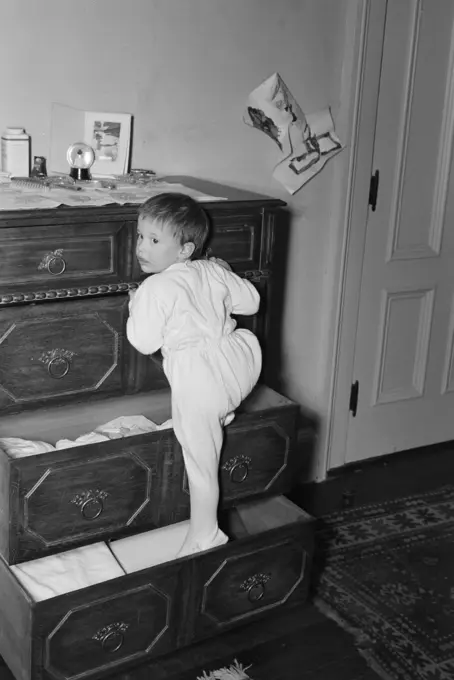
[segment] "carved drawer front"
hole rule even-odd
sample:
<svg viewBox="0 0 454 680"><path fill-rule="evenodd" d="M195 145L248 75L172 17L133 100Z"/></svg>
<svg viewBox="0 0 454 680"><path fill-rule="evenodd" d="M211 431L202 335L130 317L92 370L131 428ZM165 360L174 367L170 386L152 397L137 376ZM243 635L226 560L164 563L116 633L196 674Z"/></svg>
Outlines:
<svg viewBox="0 0 454 680"><path fill-rule="evenodd" d="M22 562L90 542L135 533L141 528L149 529L171 523L178 507L174 497L181 483L184 467L180 456L176 457L174 451L177 446L172 430L167 430L14 459L5 465L5 454L0 451L0 462L5 488L9 488L11 503L5 498L0 500L0 512L9 513L9 536L2 536L0 551L8 564ZM179 512L186 518L188 512L184 508Z"/></svg>
<svg viewBox="0 0 454 680"><path fill-rule="evenodd" d="M38 603L36 619L45 632L40 641L42 649L44 671L55 680L69 680L74 678L98 676L100 672L121 668L125 663L137 662L156 655L168 652L174 645L175 630L174 599L177 586L178 569L156 569L147 576L127 576L59 598L60 602L54 608L58 613L47 603L49 613L45 611L46 602Z"/></svg>
<svg viewBox="0 0 454 680"><path fill-rule="evenodd" d="M311 544L305 544L301 528L296 527L291 532L287 528L281 529L281 536L275 532L265 532L260 539L253 541L247 539L231 546L225 550L225 555L212 554L200 560L200 570L197 583L200 599L198 619L196 623L196 635L204 635L210 628L219 629L244 620L285 603L291 598L304 599L306 595L310 560Z"/></svg>
<svg viewBox="0 0 454 680"><path fill-rule="evenodd" d="M51 466L44 470L33 486L22 497L22 529L24 533L21 553L23 559L27 544L32 555L34 546L50 549L63 546L69 542L86 541L107 532L129 527L150 502L152 467L133 455L119 453L90 461L84 458L79 462Z"/></svg>
<svg viewBox="0 0 454 680"><path fill-rule="evenodd" d="M277 494L289 490L293 483L292 477L296 464L295 458L296 408L293 403L289 402L277 410L259 410L255 413L239 413L231 425L225 428L224 443L220 464L220 477L221 499L223 505L230 505L238 500L258 494ZM185 474L184 485L185 493L189 494L187 478Z"/></svg>
<svg viewBox="0 0 454 680"><path fill-rule="evenodd" d="M284 412L245 418L238 417L237 426L226 430L225 441L220 468L221 477L222 497L225 502L250 496L256 493L278 493L288 486L291 458L295 441L295 426L296 410L292 406Z"/></svg>
<svg viewBox="0 0 454 680"><path fill-rule="evenodd" d="M13 407L17 409L44 400L101 392L118 392L122 386L121 358L127 305L125 298L113 297L79 302L47 304L2 310L0 321L0 404L2 408Z"/></svg>
<svg viewBox="0 0 454 680"><path fill-rule="evenodd" d="M213 230L212 236L209 246L208 254L226 260L236 272L253 272L259 270L261 259L262 237L262 215L260 210L249 209L224 212L215 210L209 214Z"/></svg>
<svg viewBox="0 0 454 680"><path fill-rule="evenodd" d="M272 499L267 505L245 510L240 523L230 514L229 533L232 540L218 548L127 574L102 583L37 602L32 601L7 564L0 557L0 627L5 633L0 639L0 652L17 678L24 680L38 680L43 677L64 680L105 677L130 665L168 653L180 647L221 632L229 627L260 615L290 601L294 604L306 601L313 548L313 521L306 513L286 500Z"/></svg>
<svg viewBox="0 0 454 680"><path fill-rule="evenodd" d="M99 222L75 224L56 224L44 227L23 227L2 230L0 237L0 292L28 289L32 291L78 286L85 284L98 282L107 283L124 280L126 261L122 254L127 252L127 243L132 237L133 223L125 220Z"/></svg>

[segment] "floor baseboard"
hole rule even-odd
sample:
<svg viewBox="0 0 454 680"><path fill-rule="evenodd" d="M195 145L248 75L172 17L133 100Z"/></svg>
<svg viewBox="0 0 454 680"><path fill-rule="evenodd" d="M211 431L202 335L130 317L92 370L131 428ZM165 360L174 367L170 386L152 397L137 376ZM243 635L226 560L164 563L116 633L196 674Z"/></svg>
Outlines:
<svg viewBox="0 0 454 680"><path fill-rule="evenodd" d="M344 466L331 471L325 481L303 483L295 487L289 495L290 499L311 514L316 517L350 507L380 502L425 491L454 482L454 441L451 441L392 454Z"/></svg>

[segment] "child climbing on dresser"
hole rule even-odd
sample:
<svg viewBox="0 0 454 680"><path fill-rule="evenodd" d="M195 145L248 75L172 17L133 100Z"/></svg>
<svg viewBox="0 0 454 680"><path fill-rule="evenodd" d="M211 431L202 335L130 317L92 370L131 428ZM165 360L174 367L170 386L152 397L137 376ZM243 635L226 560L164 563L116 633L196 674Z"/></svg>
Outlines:
<svg viewBox="0 0 454 680"><path fill-rule="evenodd" d="M209 230L207 215L199 203L184 194L162 193L147 200L139 210L136 255L142 271L149 275L130 296L127 335L129 342L140 352L149 356L161 348L163 356L163 368L171 388L172 417L174 432L182 448L188 478L190 495L190 521L188 531L177 556L180 557L221 545L228 540L217 524L217 511L219 498L218 469L223 437L223 427L233 420L234 412L255 386L261 372L261 351L258 340L252 332L237 328L232 314L251 315L259 310L259 294L251 283L233 273L224 261L202 257Z"/></svg>

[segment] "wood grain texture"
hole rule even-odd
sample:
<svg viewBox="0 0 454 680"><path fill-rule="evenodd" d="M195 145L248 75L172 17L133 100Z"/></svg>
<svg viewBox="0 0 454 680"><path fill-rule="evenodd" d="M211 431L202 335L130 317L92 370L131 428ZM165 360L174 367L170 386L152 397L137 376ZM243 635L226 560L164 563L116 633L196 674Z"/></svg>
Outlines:
<svg viewBox="0 0 454 680"><path fill-rule="evenodd" d="M182 451L171 429L120 439L8 460L2 452L6 470L5 483L13 501L5 512L9 512L9 538L4 538L4 556L9 562L22 561L97 540L127 535L184 520L189 517L189 498ZM268 388L261 385L245 403L232 424L226 428L220 466L221 507L231 507L241 499L283 493L291 488L300 463L295 439L297 406ZM76 409L67 407L49 413L50 421L56 419L58 430L47 430L48 440L54 442L58 436L65 436L65 414L77 422L67 426L74 436L78 434ZM79 420L85 422L85 417L96 418L92 409L79 408ZM169 393L164 393L161 400L155 399L158 408L169 407ZM145 406L148 397L144 395L141 400L133 398L133 404ZM154 419L151 400L145 415ZM113 400L111 416L115 415Z"/></svg>
<svg viewBox="0 0 454 680"><path fill-rule="evenodd" d="M34 611L34 652L36 661L42 657L42 669L48 677L68 680L82 674L86 677L99 677L120 667L161 655L176 647L178 630L184 623L181 606L183 602L180 565L175 563L120 577L98 585L54 598L37 604ZM41 663L34 663L32 678L40 675Z"/></svg>
<svg viewBox="0 0 454 680"><path fill-rule="evenodd" d="M21 561L111 537L128 535L144 529L151 529L187 516L189 503L181 507L174 501L183 480L183 460L172 430L140 435L123 440L114 440L15 460L13 466L18 478L17 500L10 518L10 560Z"/></svg>
<svg viewBox="0 0 454 680"><path fill-rule="evenodd" d="M220 464L220 477L221 501L224 506L232 505L242 499L256 495L283 493L291 488L300 462L295 450L297 406L292 404L270 411L250 413L240 413L233 424L225 429L225 437Z"/></svg>
<svg viewBox="0 0 454 680"><path fill-rule="evenodd" d="M135 223L129 220L124 220L121 213L116 218L103 221L74 224L24 226L0 230L0 247L1 257L0 280L0 291L6 292L19 289L34 288L47 289L57 286L70 286L76 282L85 285L93 285L101 281L107 283L125 280L131 274L127 259L121 254L129 251L128 242Z"/></svg>
<svg viewBox="0 0 454 680"><path fill-rule="evenodd" d="M32 670L31 656L32 652L32 639L33 635L32 626L34 609L32 601L22 589L3 559L0 556L0 649L3 657L17 680L29 680Z"/></svg>
<svg viewBox="0 0 454 680"><path fill-rule="evenodd" d="M281 505L287 506L289 501L266 502L263 514L255 504L255 528L249 523L246 535L235 537L235 523L229 522L229 513L222 519L225 530L230 531L231 541L225 546L129 574L92 586L36 603L32 603L5 563L0 562L0 647L9 666L19 680L39 680L42 676L56 680L68 680L81 676L95 679L159 656L247 620L256 618L287 602L302 602L306 599L312 551L313 522L306 514L293 505L283 513ZM262 522L260 518L268 516L269 520ZM275 526L267 530L269 522Z"/></svg>
<svg viewBox="0 0 454 680"><path fill-rule="evenodd" d="M226 430L220 470L221 503L220 521L232 540L225 546L38 603L31 602L4 563L0 564L0 649L18 680L95 680L136 667L200 640L306 599L313 548L312 521L302 510L284 512L271 498L291 488L301 466L296 447L297 405L262 385L248 398ZM159 363L136 353L125 340L128 292L143 280L134 255L138 206L108 206L0 213L0 410L0 436L16 436L54 442L63 437L73 439L120 415L143 415L159 423L171 416L168 385ZM189 518L189 504L182 453L172 430L168 430L16 459L0 453L0 550L11 564L100 540L125 536ZM269 299L274 255L275 213L284 207L283 201L199 180L179 177L170 179L203 192L228 199L204 204L212 229L207 254L226 259L237 273L251 280L260 292L261 307L254 317L238 318L239 325L257 333L268 363ZM258 497L269 498L256 517L240 515L234 506Z"/></svg>
<svg viewBox="0 0 454 680"><path fill-rule="evenodd" d="M3 410L17 411L27 407L34 407L48 400L60 403L64 400L74 399L77 395L122 393L127 390L122 381L122 359L124 351L127 303L124 297L112 297L98 300L72 301L4 309L0 319L0 405Z"/></svg>
<svg viewBox="0 0 454 680"><path fill-rule="evenodd" d="M227 545L218 551L203 555L194 563L197 601L195 606L194 637L193 641L202 639L249 620L268 614L278 607L288 602L305 602L308 592L313 550L313 528L311 522L302 521L272 529Z"/></svg>
<svg viewBox="0 0 454 680"><path fill-rule="evenodd" d="M36 375L36 365L30 366L28 356L18 356L13 362L10 353L19 345L26 354L32 343L32 336L37 347L50 344L50 339L75 334L70 343L103 344L105 355L100 349L96 357L86 352L85 363L90 361L97 371L112 359L112 338L105 337L108 329L87 318L88 308L71 307L71 319L65 319L61 307L41 306L41 301L55 300L59 304L75 304L77 299L94 296L93 302L108 306L107 298L119 297L126 308L128 289L144 279L134 256L136 233L136 210L128 206L118 206L114 214L110 206L101 208L73 209L69 208L53 211L21 211L20 219L15 213L0 213L0 298L5 314L10 309L15 311L12 317L5 316L0 332L1 365L10 369L3 385L0 372L0 406L15 411L36 407L39 393L46 399L80 400L82 392L90 391L89 397L95 399L104 394L107 382L101 388L73 385L82 379L76 376L77 367L86 374L81 357L67 365L67 359L77 354L73 348L66 349L66 357L53 359L52 368L54 375L36 383L33 375L25 382L22 373L31 368ZM282 202L251 195L246 192L234 191L235 200L204 204L212 224L212 236L209 246L210 254L226 259L239 274L246 276L256 283L262 299L260 312L253 317L239 319L240 326L249 328L257 334L266 354L266 345L268 281L271 275L274 217L273 212ZM122 368L113 372L122 379L116 387L125 393L164 388L167 382L161 370L147 357L138 356L134 349L123 341L125 317L121 329L114 327L122 347L118 363ZM35 316L44 318L41 324L28 318L29 329L24 327L30 307L26 302L38 303ZM51 265L42 263L51 253L55 256ZM18 329L6 324L18 320ZM228 188L219 195L231 195Z"/></svg>
<svg viewBox="0 0 454 680"><path fill-rule="evenodd" d="M11 492L10 483L11 485L10 470L11 462L1 448L0 450L0 555L3 555L7 562L9 562L10 552L10 517L14 514L11 510L10 502Z"/></svg>
<svg viewBox="0 0 454 680"><path fill-rule="evenodd" d="M224 185L204 178L196 178L188 176L179 175L162 177L163 181L183 184L183 185L213 196L223 197L227 201L209 203L205 205L206 209L214 208L227 210L233 207L243 209L247 207L253 206L259 203L266 207L273 207L284 206L285 204L282 200L247 190ZM236 202L240 205L235 206Z"/></svg>

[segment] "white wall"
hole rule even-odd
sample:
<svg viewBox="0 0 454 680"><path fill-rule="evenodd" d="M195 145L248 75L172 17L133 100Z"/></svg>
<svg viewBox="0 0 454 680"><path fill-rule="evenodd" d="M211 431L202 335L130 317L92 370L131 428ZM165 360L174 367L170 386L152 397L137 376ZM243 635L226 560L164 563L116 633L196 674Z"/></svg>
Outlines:
<svg viewBox="0 0 454 680"><path fill-rule="evenodd" d="M338 251L338 237L342 216L331 215L335 172L344 165L339 156L303 189L292 197L270 177L280 154L270 139L242 123L242 114L248 93L275 71L279 72L302 107L308 113L330 105L336 121L346 103L340 101L345 22L349 0L107 0L0 0L0 41L3 59L0 102L0 128L23 125L32 136L32 154L48 155L49 147L51 102L58 102L83 109L133 113L134 121L133 167L147 167L171 174L186 174L212 179L255 190L287 200L292 213L283 332L283 363L282 380L286 392L323 418L327 407L327 375L332 315L334 256Z"/></svg>

